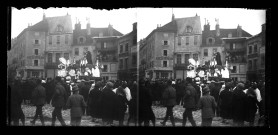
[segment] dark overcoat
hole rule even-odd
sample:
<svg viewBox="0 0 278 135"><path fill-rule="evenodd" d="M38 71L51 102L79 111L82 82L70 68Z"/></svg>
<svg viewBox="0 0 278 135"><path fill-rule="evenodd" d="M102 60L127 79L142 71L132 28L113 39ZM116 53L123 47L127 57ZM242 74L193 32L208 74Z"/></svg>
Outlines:
<svg viewBox="0 0 278 135"><path fill-rule="evenodd" d="M43 106L45 104L46 100L46 93L45 89L42 85L38 85L34 90L32 93L32 103L36 106L41 106L41 105Z"/></svg>
<svg viewBox="0 0 278 135"><path fill-rule="evenodd" d="M233 93L226 88L227 89L225 89L222 91L221 92L219 98L220 115L222 118L227 119L231 119L232 114L231 116L232 109L231 104L232 106L232 99Z"/></svg>
<svg viewBox="0 0 278 135"><path fill-rule="evenodd" d="M213 118L215 116L214 113L215 115L214 111L217 105L215 100L214 97L213 97L209 95L205 95L201 97L198 103L198 108L202 109L201 110L202 119L203 118Z"/></svg>
<svg viewBox="0 0 278 135"><path fill-rule="evenodd" d="M90 115L95 118L101 118L101 108L100 110L101 104L101 97L102 91L97 87L94 88L94 89L90 91L88 99L88 110Z"/></svg>
<svg viewBox="0 0 278 135"><path fill-rule="evenodd" d="M177 104L176 101L176 88L175 90L172 86L168 86L168 88L167 86L162 95L162 97L164 102L164 106L175 106Z"/></svg>
<svg viewBox="0 0 278 135"><path fill-rule="evenodd" d="M52 102L51 100L51 105L54 107L64 107L67 101L66 100L68 96L65 89L61 84L62 83L58 82L55 87L55 91L53 95Z"/></svg>
<svg viewBox="0 0 278 135"><path fill-rule="evenodd" d="M246 107L247 99L247 95L241 90L236 89L233 91L232 106L232 118L235 120L240 121L244 121L246 118L246 113L247 105Z"/></svg>
<svg viewBox="0 0 278 135"><path fill-rule="evenodd" d="M69 97L66 104L67 108L71 109L70 110L70 116L73 117L80 117L82 116L84 112L83 113L83 108L87 107L86 106L86 104L82 95L80 95L77 93L75 94L74 94L70 96Z"/></svg>
<svg viewBox="0 0 278 135"><path fill-rule="evenodd" d="M155 119L155 116L152 109L152 100L151 96L150 91L149 89L143 86L139 86L139 107L138 105L139 109L139 120L143 121L146 120L150 120ZM145 98L140 98L140 97L144 97Z"/></svg>
<svg viewBox="0 0 278 135"><path fill-rule="evenodd" d="M101 101L101 110L102 118L110 120L116 120L118 115L117 110L118 106L117 105L117 96L112 90L112 88L105 87L102 92Z"/></svg>
<svg viewBox="0 0 278 135"><path fill-rule="evenodd" d="M196 109L196 106L198 102L198 95L194 87L189 83L186 88L186 92L184 98L184 103L183 107L185 108L192 109Z"/></svg>

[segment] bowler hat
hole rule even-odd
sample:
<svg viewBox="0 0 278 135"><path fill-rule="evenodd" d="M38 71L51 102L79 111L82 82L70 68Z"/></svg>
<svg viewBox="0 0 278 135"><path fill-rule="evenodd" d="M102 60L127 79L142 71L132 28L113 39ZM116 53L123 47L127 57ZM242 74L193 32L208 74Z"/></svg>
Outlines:
<svg viewBox="0 0 278 135"><path fill-rule="evenodd" d="M210 92L210 89L207 87L205 87L202 91L204 94Z"/></svg>
<svg viewBox="0 0 278 135"><path fill-rule="evenodd" d="M113 88L114 84L111 82L107 82L106 85L108 87Z"/></svg>
<svg viewBox="0 0 278 135"><path fill-rule="evenodd" d="M78 86L73 86L72 88L72 92L79 91L79 90Z"/></svg>

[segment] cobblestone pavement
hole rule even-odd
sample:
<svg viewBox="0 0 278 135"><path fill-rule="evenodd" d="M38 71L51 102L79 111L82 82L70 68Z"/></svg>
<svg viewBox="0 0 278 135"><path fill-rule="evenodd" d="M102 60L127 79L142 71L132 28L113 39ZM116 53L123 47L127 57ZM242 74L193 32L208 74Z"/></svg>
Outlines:
<svg viewBox="0 0 278 135"><path fill-rule="evenodd" d="M33 118L35 114L35 106L23 105L22 104L22 108L25 115L25 125L27 126L31 126L30 122ZM162 122L166 112L166 108L165 107L157 106L153 106L153 110L156 117L156 126L163 126L159 123ZM45 126L50 126L51 122L52 112L54 108L50 105L48 104L43 107L43 113L45 121ZM182 124L182 115L184 111L183 107L179 105L178 105L173 108L173 109L176 125L177 126L181 126ZM98 119L94 122L92 122L92 118L89 116L82 116L81 125L82 126L103 126L101 119ZM213 119L212 126L219 127L231 127L232 125L232 120L229 120L225 123L220 122L222 121L220 117L216 117L214 118ZM193 117L196 122L197 126L201 126L201 114L200 110L193 112ZM70 125L70 110L68 109L69 110L64 110L62 111L62 115L64 120L67 125ZM41 126L41 122L38 118L34 126ZM166 126L172 126L172 125L169 119L166 123ZM55 125L57 126L61 126L60 122L57 119ZM124 124L125 126L127 120L128 114L126 113ZM118 126L118 121L114 121L113 125ZM186 126L191 126L191 122L187 121ZM133 121L132 123L131 121L130 126L134 126L134 125ZM247 123L246 121L244 126L248 126L248 121ZM257 117L255 123L256 126L257 121ZM22 125L21 123L20 121L20 125Z"/></svg>

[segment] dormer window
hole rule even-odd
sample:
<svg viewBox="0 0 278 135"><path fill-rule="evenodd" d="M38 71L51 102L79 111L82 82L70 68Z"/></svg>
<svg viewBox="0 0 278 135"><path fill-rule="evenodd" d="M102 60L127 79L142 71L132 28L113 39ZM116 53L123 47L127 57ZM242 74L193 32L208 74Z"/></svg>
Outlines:
<svg viewBox="0 0 278 135"><path fill-rule="evenodd" d="M190 26L186 26L186 33L191 33L193 30L194 29Z"/></svg>
<svg viewBox="0 0 278 135"><path fill-rule="evenodd" d="M207 37L206 43L209 45L211 45L215 43L215 39L213 37L209 37L208 39Z"/></svg>
<svg viewBox="0 0 278 135"><path fill-rule="evenodd" d="M78 44L82 44L85 43L85 39L86 41L85 37L82 36L78 38Z"/></svg>
<svg viewBox="0 0 278 135"><path fill-rule="evenodd" d="M63 26L59 24L58 26L57 24L57 32L61 32L65 29L64 28Z"/></svg>

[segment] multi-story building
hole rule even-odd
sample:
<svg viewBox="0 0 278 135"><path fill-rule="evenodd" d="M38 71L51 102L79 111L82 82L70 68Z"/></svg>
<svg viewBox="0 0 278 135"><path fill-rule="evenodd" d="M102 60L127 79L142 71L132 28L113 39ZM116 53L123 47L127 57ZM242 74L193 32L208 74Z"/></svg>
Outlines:
<svg viewBox="0 0 278 135"><path fill-rule="evenodd" d="M150 79L165 78L169 78L181 79L187 76L186 71L188 59L194 57L197 61L199 58L199 47L201 43L201 30L200 17L198 16L183 18L179 18L175 19L173 14L172 21L161 27L158 26L157 29L153 30L146 38L146 45L140 47L140 51L145 51L146 58L144 61L146 64L146 73ZM140 60L142 63L143 59L141 60L144 56L140 56Z"/></svg>
<svg viewBox="0 0 278 135"><path fill-rule="evenodd" d="M225 58L228 62L228 65L230 69L230 78L234 80L235 81L246 81L246 72L247 58L246 39L247 41L248 37L235 37L233 38L222 38L224 42L224 48Z"/></svg>
<svg viewBox="0 0 278 135"><path fill-rule="evenodd" d="M24 79L31 77L44 77L44 61L45 41L45 37L47 30L47 21L43 20L32 26L28 26L28 28L25 28L16 38L13 43L11 47L10 54L8 58L9 59L11 60L11 65L9 66L11 71L16 71L17 75L18 76L22 77Z"/></svg>
<svg viewBox="0 0 278 135"><path fill-rule="evenodd" d="M184 18L176 19L175 19L177 27L177 32L175 36L174 65L174 78L177 79L185 79L187 76L187 70L186 70L189 63L188 60L192 57L195 61L199 61L200 51L200 46L202 42L202 34L200 16L195 15L197 16Z"/></svg>
<svg viewBox="0 0 278 135"><path fill-rule="evenodd" d="M105 80L116 80L117 78L118 62L117 45L117 41L118 37L114 36L108 36L104 37L95 37L93 38L95 46L96 46L97 55L99 56L99 63L101 66L100 76Z"/></svg>
<svg viewBox="0 0 278 135"><path fill-rule="evenodd" d="M46 43L45 54L46 58L45 59L46 61L44 66L45 70L45 76L48 78L53 78L58 75L58 66L60 63L59 58L63 57L68 60L71 53L72 35L73 31L72 28L72 24L71 15L66 14L68 15L63 16L51 17L44 17L43 21L46 21L48 24L48 31L46 35L45 36Z"/></svg>
<svg viewBox="0 0 278 135"><path fill-rule="evenodd" d="M72 53L71 57L75 59L76 60L78 60L84 57L86 51L90 51L92 58L93 65L95 65L96 64L97 56L99 56L98 60L102 68L100 71L100 75L103 79L108 80L116 80L117 78L117 62L118 64L117 57L117 39L118 37L124 35L112 27L112 25L110 25L106 28L91 28L90 24L88 21L86 28L87 29L81 29L81 24L79 23L75 24L75 28L73 32L73 36Z"/></svg>
<svg viewBox="0 0 278 135"><path fill-rule="evenodd" d="M139 62L138 60L139 66L139 78L149 78L149 75L147 71L146 73L147 66L147 62L146 62L147 60L146 55L148 50L146 48L146 39L142 39L138 42L139 46Z"/></svg>
<svg viewBox="0 0 278 135"><path fill-rule="evenodd" d="M224 29L220 28L220 26L218 22L217 23L215 27L215 30L210 30L210 25L211 24L207 23L204 25L204 29L202 33L202 43L200 48L201 52L201 56L200 63L202 65L212 60L215 51L220 53L222 65L225 65L225 52L223 44L224 44L222 38L226 38L243 37L250 37L251 35L239 26L235 29Z"/></svg>
<svg viewBox="0 0 278 135"><path fill-rule="evenodd" d="M132 32L128 33L129 34L124 35L118 39L118 49L119 62L118 79L123 80L129 80L136 79L137 73L137 23L133 23L133 28Z"/></svg>
<svg viewBox="0 0 278 135"><path fill-rule="evenodd" d="M265 46L263 38L264 38L263 36L265 33L265 24L263 24L262 27L262 32L258 34L253 36L246 41L247 45L247 60L248 64L247 73L247 80L253 81L262 80L263 80L265 72Z"/></svg>

